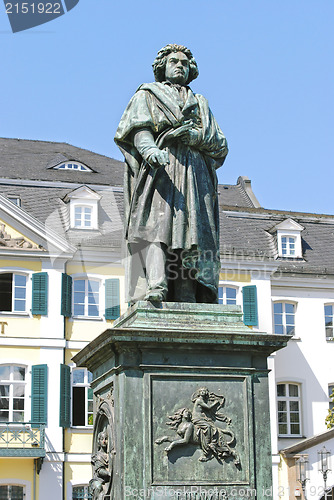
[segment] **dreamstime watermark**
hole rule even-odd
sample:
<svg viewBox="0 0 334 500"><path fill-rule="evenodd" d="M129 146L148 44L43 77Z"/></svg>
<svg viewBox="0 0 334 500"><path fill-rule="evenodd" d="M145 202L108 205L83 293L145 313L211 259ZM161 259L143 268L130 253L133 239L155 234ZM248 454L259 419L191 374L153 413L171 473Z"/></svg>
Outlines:
<svg viewBox="0 0 334 500"><path fill-rule="evenodd" d="M79 2L79 0L10 0L12 1L3 0L13 33L23 31L43 24L53 20L63 15L74 8Z"/></svg>

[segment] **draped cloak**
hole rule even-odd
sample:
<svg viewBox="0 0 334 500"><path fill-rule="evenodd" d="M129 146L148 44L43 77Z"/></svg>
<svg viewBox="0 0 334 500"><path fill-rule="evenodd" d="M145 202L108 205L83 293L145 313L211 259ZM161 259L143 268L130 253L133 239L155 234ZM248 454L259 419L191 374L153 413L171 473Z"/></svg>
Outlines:
<svg viewBox="0 0 334 500"><path fill-rule="evenodd" d="M196 270L195 276L206 298L197 297L197 302L217 302L219 273L219 222L216 169L222 165L228 152L226 140L212 114L207 101L203 96L193 93L189 87L183 87L183 100L176 88L168 82L158 83L158 82L141 85L129 103L121 119L115 137L115 141L123 153L126 163L124 188L125 210L125 235L128 252L126 262L128 289L128 298L136 300L145 296L145 291L143 261L139 257L140 249L151 242L162 243L170 250L181 250L183 267ZM135 147L133 141L134 133L145 128L150 130L158 147L168 151L170 163L166 166L155 169L145 162ZM192 120L196 129L200 131L200 137L194 146L185 145L180 139L174 139L167 137L171 131L183 125L186 120Z"/></svg>

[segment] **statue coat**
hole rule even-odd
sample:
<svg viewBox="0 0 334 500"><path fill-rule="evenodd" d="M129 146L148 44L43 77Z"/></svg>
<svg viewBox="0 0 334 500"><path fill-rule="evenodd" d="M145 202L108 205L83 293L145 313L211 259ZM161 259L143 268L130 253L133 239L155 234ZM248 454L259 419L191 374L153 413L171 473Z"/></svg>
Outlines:
<svg viewBox="0 0 334 500"><path fill-rule="evenodd" d="M202 286L198 289L203 291L203 301L200 296L198 301L217 303L219 272L219 222L216 169L222 165L228 152L226 140L210 110L207 100L199 94L194 94L189 87L184 87L181 95L177 88L168 82L158 83L142 84L129 103L122 117L114 139L124 154L127 167L125 173L124 195L125 199L125 235L129 250L128 274L132 276L128 295L141 297L138 288L140 273L136 275L131 257L134 256L136 245L142 246L151 242L162 243L170 250L182 250L182 266L196 270L196 279ZM159 148L168 150L170 164L156 170L143 160L133 143L134 133L144 128L150 129ZM200 139L195 146L186 145L178 139L168 139L168 133L183 124L187 120L192 120L200 133Z"/></svg>

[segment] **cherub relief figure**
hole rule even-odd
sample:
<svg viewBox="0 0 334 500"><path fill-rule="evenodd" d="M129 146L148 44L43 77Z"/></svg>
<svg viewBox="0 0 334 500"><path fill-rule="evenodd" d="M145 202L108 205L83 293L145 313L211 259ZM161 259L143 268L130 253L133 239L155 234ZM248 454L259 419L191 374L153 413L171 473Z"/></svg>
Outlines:
<svg viewBox="0 0 334 500"><path fill-rule="evenodd" d="M202 453L198 461L205 462L215 458L221 463L228 458L233 457L235 466L240 467L240 459L237 453L232 447L235 443L235 437L231 430L223 429L215 425L216 420L230 424L231 420L219 411L223 406L225 401L224 397L209 392L207 388L204 387L197 390L192 396L193 407L192 411L186 408L181 408L173 415L168 417L171 421L166 423L180 436L180 439L173 439L167 436L163 436L155 441L156 445L165 442L171 443L165 450L168 454L174 447L190 444L195 444L200 446Z"/></svg>

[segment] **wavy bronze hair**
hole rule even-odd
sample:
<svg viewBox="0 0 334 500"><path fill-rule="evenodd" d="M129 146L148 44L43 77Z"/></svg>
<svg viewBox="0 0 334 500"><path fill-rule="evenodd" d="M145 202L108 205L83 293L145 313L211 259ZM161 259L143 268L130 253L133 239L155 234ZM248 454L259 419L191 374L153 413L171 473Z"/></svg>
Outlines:
<svg viewBox="0 0 334 500"><path fill-rule="evenodd" d="M172 44L168 44L159 51L152 65L155 78L156 82L161 82L165 80L165 75L166 59L169 54L173 52L183 52L187 57L189 61L189 75L188 79L186 83L188 84L195 79L196 79L199 73L198 67L192 53L189 49L182 45Z"/></svg>

